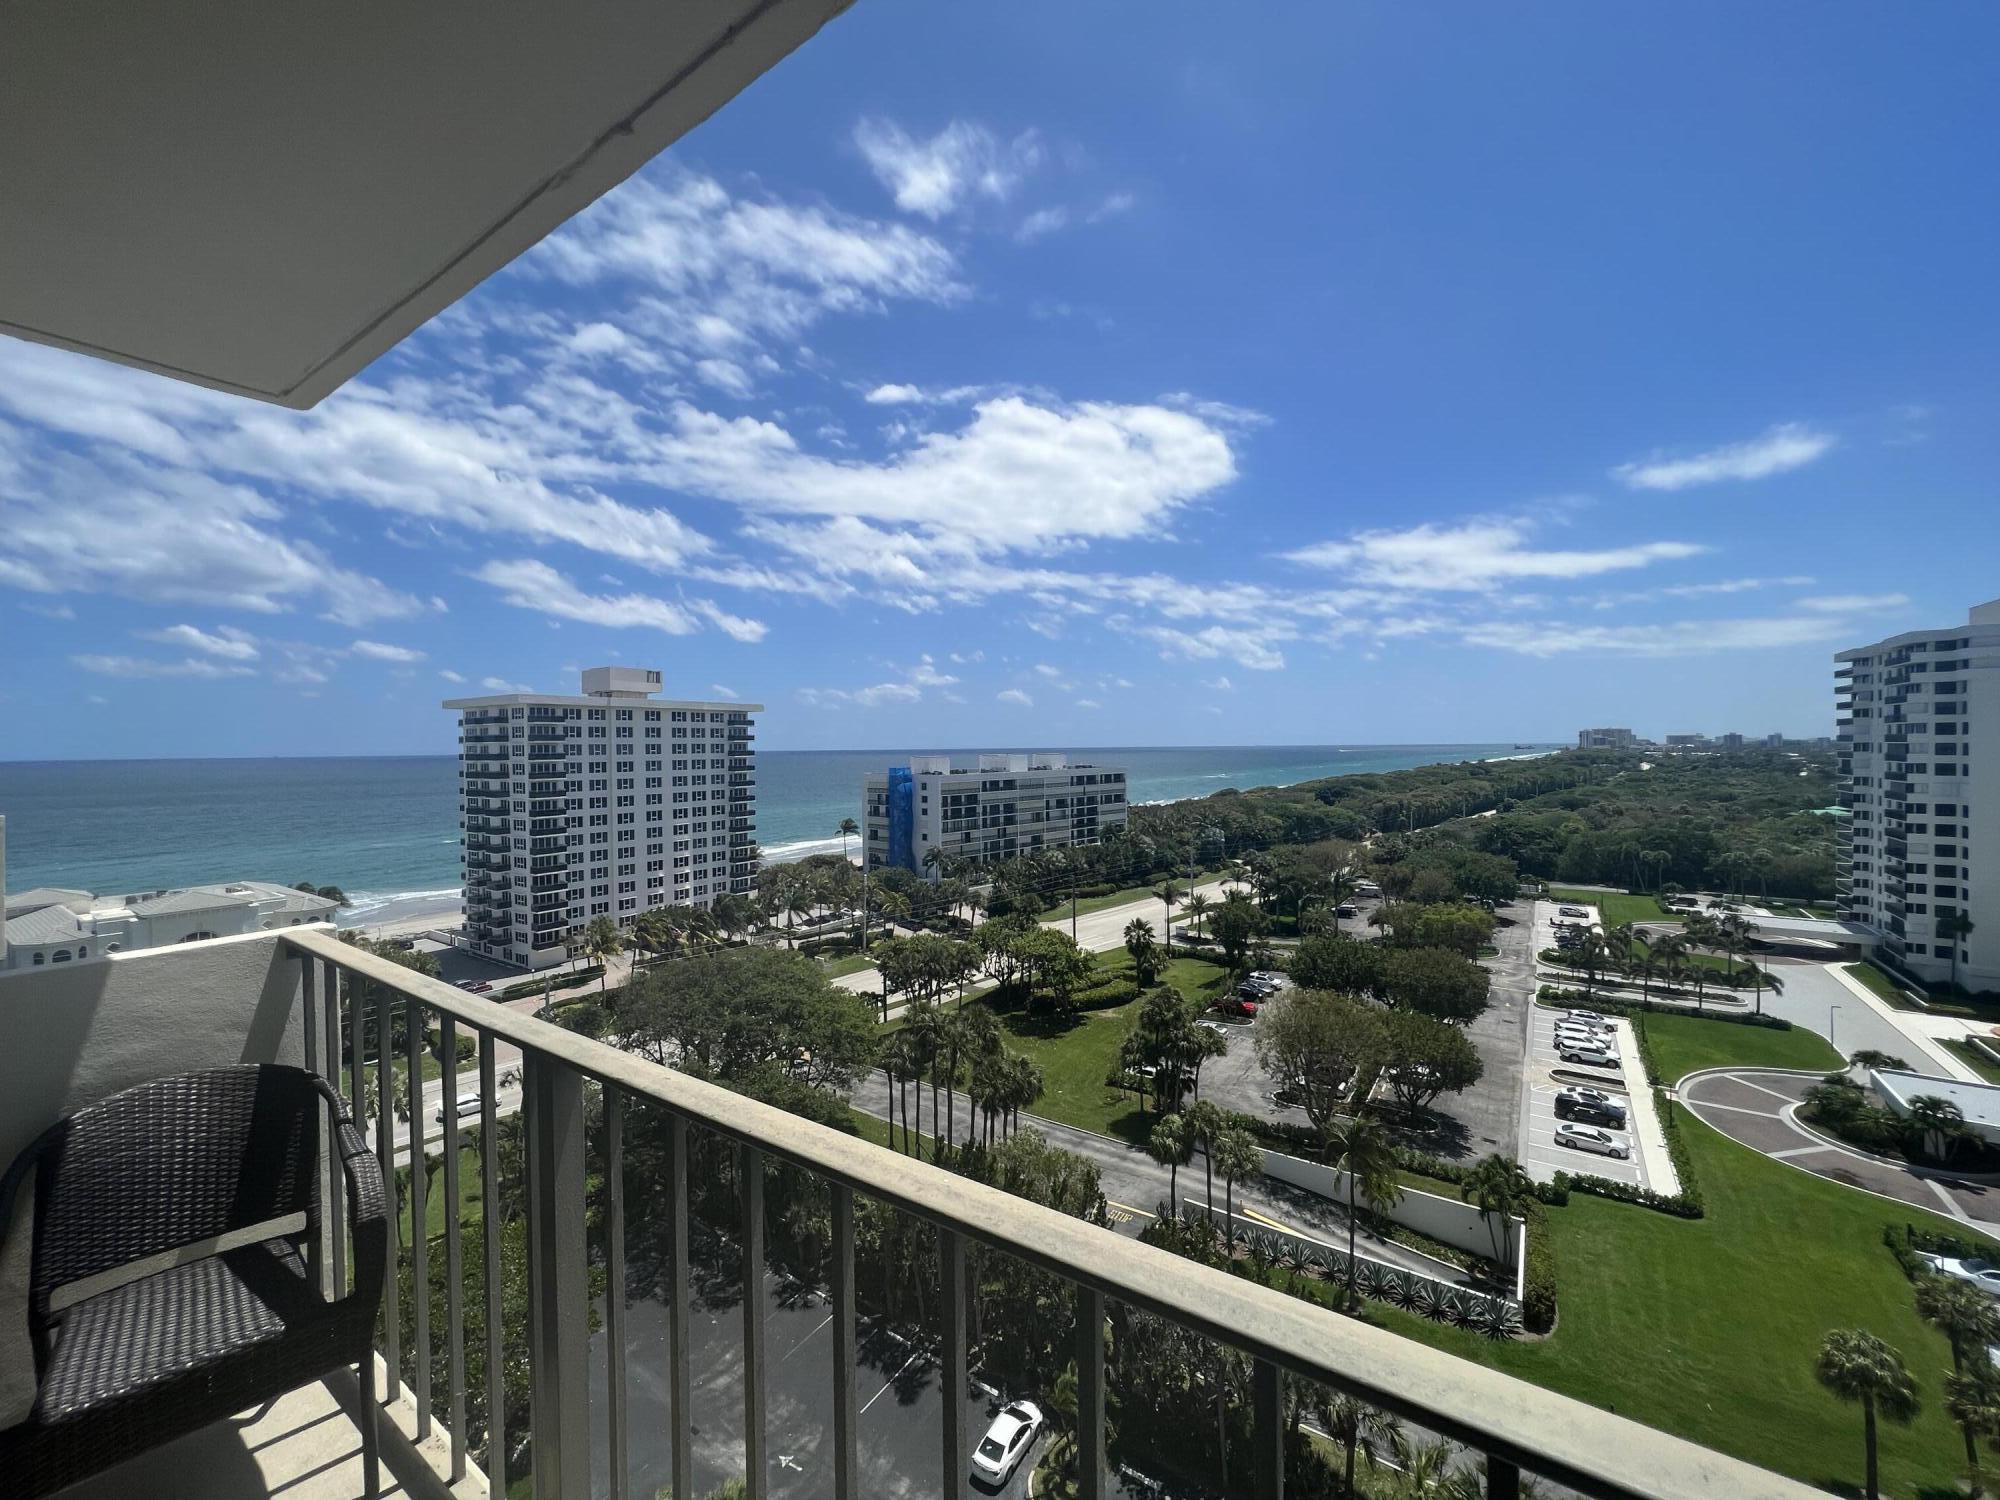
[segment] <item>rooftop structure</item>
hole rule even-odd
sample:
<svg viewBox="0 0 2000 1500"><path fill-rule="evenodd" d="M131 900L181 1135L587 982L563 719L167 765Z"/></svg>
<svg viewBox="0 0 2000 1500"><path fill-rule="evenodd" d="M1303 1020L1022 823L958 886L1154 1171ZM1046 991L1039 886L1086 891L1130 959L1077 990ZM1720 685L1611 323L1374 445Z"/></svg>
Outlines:
<svg viewBox="0 0 2000 1500"><path fill-rule="evenodd" d="M2000 713L2000 600L1973 608L1962 626L1909 632L1835 655L1840 798L1853 815L1842 824L1835 882L1841 915L1880 934L1880 956L1922 983L1958 982L1973 990L2000 989L2000 921L1984 919L2000 896ZM1970 934L1956 930L1960 915L1978 918Z"/></svg>
<svg viewBox="0 0 2000 1500"><path fill-rule="evenodd" d="M1049 752L980 754L971 765L956 764L949 756L914 756L909 764L865 777L863 791L863 857L869 869L898 866L937 880L950 860L981 862L1052 849L1096 844L1107 829L1123 827L1127 821L1126 772L1123 768L1070 762L1065 755Z"/></svg>
<svg viewBox="0 0 2000 1500"><path fill-rule="evenodd" d="M111 954L217 937L330 921L340 905L337 901L269 882L241 881L102 897L83 890L36 888L4 896L5 947L0 950L0 971L105 958Z"/></svg>
<svg viewBox="0 0 2000 1500"><path fill-rule="evenodd" d="M458 713L466 942L474 952L523 967L544 968L567 960L575 933L600 916L628 928L644 912L670 905L708 907L725 894L750 892L757 867L753 717L762 706L737 702L659 699L663 674L647 668L601 667L583 671L581 695L513 693L449 700L443 706Z"/></svg>
<svg viewBox="0 0 2000 1500"><path fill-rule="evenodd" d="M2000 1142L2000 1085L1962 1081L1946 1077L1899 1071L1875 1070L1870 1074L1873 1086L1889 1108L1899 1115L1907 1115L1914 1100L1925 1097L1941 1098L1958 1108L1967 1127L1984 1140Z"/></svg>

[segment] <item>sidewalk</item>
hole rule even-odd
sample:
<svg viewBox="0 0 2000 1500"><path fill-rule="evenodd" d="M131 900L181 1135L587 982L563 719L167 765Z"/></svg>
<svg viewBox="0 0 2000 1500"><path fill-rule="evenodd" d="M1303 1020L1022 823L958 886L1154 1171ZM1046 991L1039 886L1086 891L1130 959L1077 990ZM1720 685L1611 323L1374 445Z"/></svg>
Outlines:
<svg viewBox="0 0 2000 1500"><path fill-rule="evenodd" d="M1986 1081L1974 1068L1935 1042L1934 1037L1940 1033L1911 1023L1951 1022L1953 1029L1946 1035L1963 1036L1978 1028L1977 1024L1953 1018L1929 1016L1899 1010L1890 1005L1848 972L1843 963L1824 966L1841 985L1909 1040L1918 1055L1909 1059L1916 1066L1933 1065L1947 1076L1963 1082L1982 1084Z"/></svg>

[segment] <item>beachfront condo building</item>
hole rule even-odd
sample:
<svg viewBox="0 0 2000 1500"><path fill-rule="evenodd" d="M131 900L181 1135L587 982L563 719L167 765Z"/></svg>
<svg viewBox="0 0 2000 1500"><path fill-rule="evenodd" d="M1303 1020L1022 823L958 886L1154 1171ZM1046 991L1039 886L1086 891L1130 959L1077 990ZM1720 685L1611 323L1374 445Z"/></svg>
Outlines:
<svg viewBox="0 0 2000 1500"><path fill-rule="evenodd" d="M728 892L750 893L756 870L753 703L659 699L661 673L641 668L603 667L584 670L580 696L510 693L445 701L460 717L460 793L465 897L464 940L473 951L532 969L566 961L575 935L601 915L627 928L645 911L671 905L706 907Z"/></svg>
<svg viewBox="0 0 2000 1500"><path fill-rule="evenodd" d="M947 857L982 862L1033 852L1096 844L1108 828L1123 827L1127 819L1127 773L1123 768L1069 763L1062 754L981 754L973 766L955 766L949 756L912 757L910 763L867 776L863 787L863 848L869 869L900 866L936 881Z"/></svg>
<svg viewBox="0 0 2000 1500"><path fill-rule="evenodd" d="M1837 653L1837 751L1842 803L1850 812L1839 847L1836 888L1842 916L1877 933L1880 957L1922 982L1957 981L1973 990L2000 990L2000 600L1973 608L1963 626L1909 632ZM1962 917L1974 922L1969 934L1959 928Z"/></svg>

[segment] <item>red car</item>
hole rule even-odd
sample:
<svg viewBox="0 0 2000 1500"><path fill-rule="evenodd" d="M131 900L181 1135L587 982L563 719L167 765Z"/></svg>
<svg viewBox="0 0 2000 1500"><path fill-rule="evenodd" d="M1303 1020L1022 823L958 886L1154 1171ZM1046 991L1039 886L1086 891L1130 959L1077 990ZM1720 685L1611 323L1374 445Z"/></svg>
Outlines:
<svg viewBox="0 0 2000 1500"><path fill-rule="evenodd" d="M1258 1002L1238 995L1231 995L1218 1002L1216 1007L1222 1014L1254 1019L1258 1012Z"/></svg>

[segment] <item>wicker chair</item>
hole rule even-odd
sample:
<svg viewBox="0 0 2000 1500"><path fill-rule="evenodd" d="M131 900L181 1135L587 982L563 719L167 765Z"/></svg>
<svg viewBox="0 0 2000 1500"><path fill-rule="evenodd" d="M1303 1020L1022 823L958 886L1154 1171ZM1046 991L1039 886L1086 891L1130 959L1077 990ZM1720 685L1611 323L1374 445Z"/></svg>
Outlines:
<svg viewBox="0 0 2000 1500"><path fill-rule="evenodd" d="M372 1333L382 1289L388 1233L379 1171L337 1095L314 1073L281 1065L248 1065L187 1074L138 1085L88 1107L50 1128L15 1161L0 1184L0 1228L11 1222L16 1195L33 1174L34 1194L28 1316L38 1394L28 1419L0 1433L0 1473L8 1500L37 1498L347 1365L359 1365L365 1493L375 1497L379 1484ZM304 1258L320 1229L320 1142L329 1116L348 1191L354 1275L347 1295L328 1300Z"/></svg>

